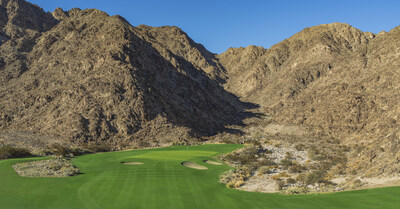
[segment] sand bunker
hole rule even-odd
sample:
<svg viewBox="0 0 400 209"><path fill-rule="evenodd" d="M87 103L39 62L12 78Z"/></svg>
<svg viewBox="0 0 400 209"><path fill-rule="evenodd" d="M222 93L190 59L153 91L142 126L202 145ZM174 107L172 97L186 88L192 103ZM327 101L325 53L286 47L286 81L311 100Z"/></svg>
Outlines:
<svg viewBox="0 0 400 209"><path fill-rule="evenodd" d="M129 165L140 165L145 163L139 162L121 162L122 164Z"/></svg>
<svg viewBox="0 0 400 209"><path fill-rule="evenodd" d="M218 162L209 160L206 160L202 161L208 164L217 165L223 165L223 163Z"/></svg>
<svg viewBox="0 0 400 209"><path fill-rule="evenodd" d="M194 162L188 161L183 162L181 163L183 166L191 168L200 170L204 170L208 169L207 167L200 165Z"/></svg>

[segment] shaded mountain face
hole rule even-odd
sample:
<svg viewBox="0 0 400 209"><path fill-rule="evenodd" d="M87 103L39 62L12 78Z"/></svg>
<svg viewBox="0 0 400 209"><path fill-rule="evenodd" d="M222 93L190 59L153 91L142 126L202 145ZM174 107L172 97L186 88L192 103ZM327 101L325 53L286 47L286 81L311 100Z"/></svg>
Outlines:
<svg viewBox="0 0 400 209"><path fill-rule="evenodd" d="M397 151L400 144L399 132L400 116L400 50L400 29L396 28L385 34L379 34L365 33L346 24L336 23L308 28L274 46L267 50L252 46L246 48L230 49L217 57L228 72L228 79L225 88L241 97L246 101L259 104L265 113L272 116L276 120L283 123L298 124L313 128L317 134L321 136L337 138L343 143L355 147L359 146L359 155L351 158L348 167L349 171L359 171L365 174L398 173L400 155Z"/></svg>
<svg viewBox="0 0 400 209"><path fill-rule="evenodd" d="M8 40L1 45L2 75L0 111L2 129L12 131L33 131L49 135L64 137L76 142L103 141L114 144L124 141L142 141L158 143L165 143L195 136L205 136L213 134L230 124L240 124L243 107L236 96L225 91L218 83L219 67L212 54L194 42L179 29L171 27L153 28L146 26L135 28L119 16L110 17L106 13L96 10L85 10L73 9L66 12L58 9L51 15L26 2L20 1L9 1L21 7L25 6L38 13L33 20L17 20L13 22L38 21L42 27L28 27L23 24L17 26L24 32L35 34L23 36L30 44L21 50L11 45L13 41L18 41L18 37L8 36ZM16 50L14 60L8 59L8 50ZM176 42L181 38L186 40L175 46L170 38ZM11 62L18 61L20 66ZM8 25L17 25L8 21ZM7 26L2 29L7 32ZM203 67L210 70L203 71Z"/></svg>

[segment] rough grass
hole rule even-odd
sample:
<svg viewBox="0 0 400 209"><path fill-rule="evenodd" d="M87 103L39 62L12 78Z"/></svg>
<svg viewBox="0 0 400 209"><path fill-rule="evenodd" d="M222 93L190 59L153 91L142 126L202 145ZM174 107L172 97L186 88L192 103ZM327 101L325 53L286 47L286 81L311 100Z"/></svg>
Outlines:
<svg viewBox="0 0 400 209"><path fill-rule="evenodd" d="M72 161L84 174L72 177L62 178L28 178L17 175L11 166L17 163L35 160L39 158L17 159L12 159L0 161L0 208L14 209L25 208L35 209L50 208L64 209L81 208L89 209L94 208L114 208L123 209L138 208L145 209L149 208L180 209L194 208L199 209L216 209L221 208L240 209L245 208L258 209L277 209L281 208L294 209L318 209L323 208L336 209L374 209L378 208L397 209L400 204L400 187L382 188L329 194L295 195L266 194L241 191L227 188L218 182L219 175L230 168L226 165L216 166L208 166L209 170L199 170L189 169L181 165L181 161L192 161L205 166L203 160L212 160L214 156L224 152L229 152L240 147L239 145L205 145L188 147L183 146L144 150L93 154L77 157ZM145 163L140 166L126 166L119 162L138 161Z"/></svg>

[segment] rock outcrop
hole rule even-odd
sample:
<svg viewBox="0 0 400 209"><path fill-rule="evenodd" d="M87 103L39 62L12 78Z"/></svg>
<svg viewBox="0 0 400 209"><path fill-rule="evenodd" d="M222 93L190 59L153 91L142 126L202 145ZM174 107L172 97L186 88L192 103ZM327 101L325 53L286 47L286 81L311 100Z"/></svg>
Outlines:
<svg viewBox="0 0 400 209"><path fill-rule="evenodd" d="M101 11L93 9L85 10L73 9L67 12L57 9L52 16L38 9L38 17L45 17L39 25L45 25L49 22L54 24L42 28L34 27L29 28L21 23L20 28L28 31L34 30L35 36L23 36L29 43L29 47L24 48L21 59L16 57L11 61L7 57L6 51L11 48L19 53L18 47L12 47L10 43L19 38L12 37L2 45L2 62L6 67L2 75L0 111L2 129L10 131L31 131L63 137L76 142L102 141L113 144L124 142L137 142L150 144L165 143L189 138L193 136L206 136L214 134L229 124L240 124L241 118L240 113L244 107L236 96L225 91L218 83L218 73L220 69L212 54L193 41L179 29L174 27L168 28L133 27L124 18L117 16L111 17ZM19 62L22 69L18 71L18 66L12 65L12 61ZM33 11L36 7L23 1ZM209 67L209 72L203 71L203 67Z"/></svg>
<svg viewBox="0 0 400 209"><path fill-rule="evenodd" d="M386 172L398 173L399 154L389 151L398 146L400 142L395 136L399 129L400 107L398 101L400 97L400 60L399 29L396 28L385 34L376 35L371 33L365 33L346 24L335 23L307 28L292 37L277 44L267 50L252 46L246 48L230 49L219 56L220 61L227 71L229 78L225 87L248 102L259 104L262 108L262 112L268 114L281 123L298 124L310 127L315 131L317 135L337 138L343 143L352 147L360 146L358 156L350 157L349 170L356 171L363 170L364 174L375 175Z"/></svg>

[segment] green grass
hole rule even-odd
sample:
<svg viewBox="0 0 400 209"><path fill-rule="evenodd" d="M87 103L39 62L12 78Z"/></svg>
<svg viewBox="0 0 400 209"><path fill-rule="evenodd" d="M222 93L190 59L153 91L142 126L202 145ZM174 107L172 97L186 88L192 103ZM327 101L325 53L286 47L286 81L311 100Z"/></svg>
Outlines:
<svg viewBox="0 0 400 209"><path fill-rule="evenodd" d="M36 160L39 158L13 159L0 161L0 209L7 209L19 208L40 209L76 208L83 209L99 208L116 209L130 208L181 209L244 209L269 209L287 208L292 209L322 209L334 208L343 209L396 209L400 208L400 187L383 188L327 194L290 196L275 194L267 194L247 192L230 189L218 183L219 175L230 167L206 164L201 161L206 160L211 160L213 156L239 148L241 145L203 145L188 147L184 146L155 149L93 154L75 158L73 162L84 174L75 177L59 178L26 178L18 176L13 170L11 166L16 163L32 160ZM181 161L193 161L201 165L207 166L209 170L196 170L180 165ZM122 165L120 161L139 161L145 163L142 165Z"/></svg>

